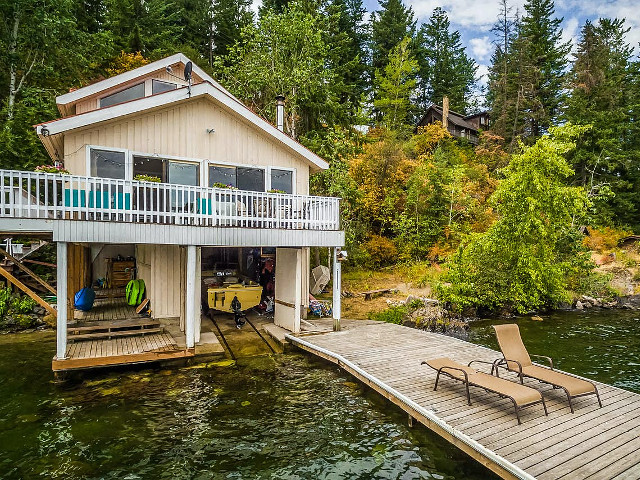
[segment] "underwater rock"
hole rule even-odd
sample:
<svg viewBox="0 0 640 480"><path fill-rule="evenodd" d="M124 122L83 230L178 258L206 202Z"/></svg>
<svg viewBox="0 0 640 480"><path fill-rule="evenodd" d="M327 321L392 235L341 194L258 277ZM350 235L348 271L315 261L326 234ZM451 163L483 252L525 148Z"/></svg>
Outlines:
<svg viewBox="0 0 640 480"><path fill-rule="evenodd" d="M531 317L531 320L536 321L543 321L543 318L539 316L535 315Z"/></svg>

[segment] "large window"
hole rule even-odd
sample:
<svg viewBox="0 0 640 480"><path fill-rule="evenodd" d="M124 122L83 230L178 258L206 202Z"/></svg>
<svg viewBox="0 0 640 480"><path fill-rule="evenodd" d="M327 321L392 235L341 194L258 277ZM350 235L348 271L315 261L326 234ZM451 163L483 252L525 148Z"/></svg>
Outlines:
<svg viewBox="0 0 640 480"><path fill-rule="evenodd" d="M271 188L276 190L283 191L288 194L293 194L293 173L291 170L271 169L270 173L271 179Z"/></svg>
<svg viewBox="0 0 640 480"><path fill-rule="evenodd" d="M140 83L119 92L107 96L100 99L100 107L102 108L140 98L143 98L145 95L145 88L144 83Z"/></svg>
<svg viewBox="0 0 640 480"><path fill-rule="evenodd" d="M152 94L156 94L165 92L173 90L177 88L177 85L174 83L166 82L158 80L152 79Z"/></svg>
<svg viewBox="0 0 640 480"><path fill-rule="evenodd" d="M125 179L125 172L126 154L124 152L90 148L90 175L94 177L122 179Z"/></svg>
<svg viewBox="0 0 640 480"><path fill-rule="evenodd" d="M209 166L209 186L212 187L216 185L220 186L220 184L227 185L233 187L237 187L237 182L236 167Z"/></svg>
<svg viewBox="0 0 640 480"><path fill-rule="evenodd" d="M248 167L237 167L237 187L242 190L254 191L261 192L265 192L265 174L264 169Z"/></svg>
<svg viewBox="0 0 640 480"><path fill-rule="evenodd" d="M229 185L238 189L252 191L265 192L265 172L264 168L250 167L209 166L209 186L212 187L217 184Z"/></svg>
<svg viewBox="0 0 640 480"><path fill-rule="evenodd" d="M168 161L167 171L168 175L168 183L181 185L198 186L199 184L199 166L198 164Z"/></svg>

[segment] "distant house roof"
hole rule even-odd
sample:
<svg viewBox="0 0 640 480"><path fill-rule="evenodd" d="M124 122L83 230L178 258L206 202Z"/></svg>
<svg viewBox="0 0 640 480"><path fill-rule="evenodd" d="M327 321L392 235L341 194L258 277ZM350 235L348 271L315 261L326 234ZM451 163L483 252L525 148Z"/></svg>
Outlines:
<svg viewBox="0 0 640 480"><path fill-rule="evenodd" d="M308 161L312 167L326 170L329 166L327 162L298 142L252 111L203 71L194 64L192 71L205 80L192 86L190 90L186 86L165 92L66 117L35 125L36 132L52 157L62 144L60 134L72 130L134 114L198 97L210 98L242 118L246 122L250 123ZM177 54L110 78L57 97L57 101L71 103L147 74L163 69L167 66L179 62L188 63L188 58L182 54Z"/></svg>
<svg viewBox="0 0 640 480"><path fill-rule="evenodd" d="M478 131L478 127L468 120L488 114L485 112L481 112L465 116L449 109L448 120L449 122L463 128L471 130L477 133ZM427 111L417 124L420 126L426 125L427 118L431 110L434 111L442 118L443 112L442 107L432 104L427 110Z"/></svg>

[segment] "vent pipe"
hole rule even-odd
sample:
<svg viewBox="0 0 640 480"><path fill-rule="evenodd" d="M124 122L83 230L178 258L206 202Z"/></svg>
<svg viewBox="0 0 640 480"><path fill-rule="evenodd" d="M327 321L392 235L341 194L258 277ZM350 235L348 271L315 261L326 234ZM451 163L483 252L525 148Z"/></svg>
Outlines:
<svg viewBox="0 0 640 480"><path fill-rule="evenodd" d="M276 98L276 126L280 131L284 131L284 111L285 97L279 94Z"/></svg>
<svg viewBox="0 0 640 480"><path fill-rule="evenodd" d="M442 113L442 124L444 129L448 129L448 125L449 105L449 101L448 96L444 96L443 100Z"/></svg>

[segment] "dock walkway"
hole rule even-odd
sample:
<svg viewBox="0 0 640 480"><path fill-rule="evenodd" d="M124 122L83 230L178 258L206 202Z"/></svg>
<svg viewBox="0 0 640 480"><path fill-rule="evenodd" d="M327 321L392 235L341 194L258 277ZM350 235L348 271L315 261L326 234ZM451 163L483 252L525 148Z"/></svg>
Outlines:
<svg viewBox="0 0 640 480"><path fill-rule="evenodd" d="M419 365L424 360L447 356L461 363L476 360L492 361L501 356L499 352L450 337L392 324L351 325L348 330L310 335L287 335L288 340L299 347L338 365L406 411L410 416L437 433L503 478L510 479L640 479L640 395L597 382L604 408L599 408L595 395L574 399L575 414L571 414L563 391L532 380L525 380L525 384L542 391L550 414L547 418L539 405L521 411L522 425L518 425L511 401L471 386L472 406L468 406L462 384L442 377L437 391L433 390L436 372L429 367ZM514 374L502 374L507 378L517 380Z"/></svg>

